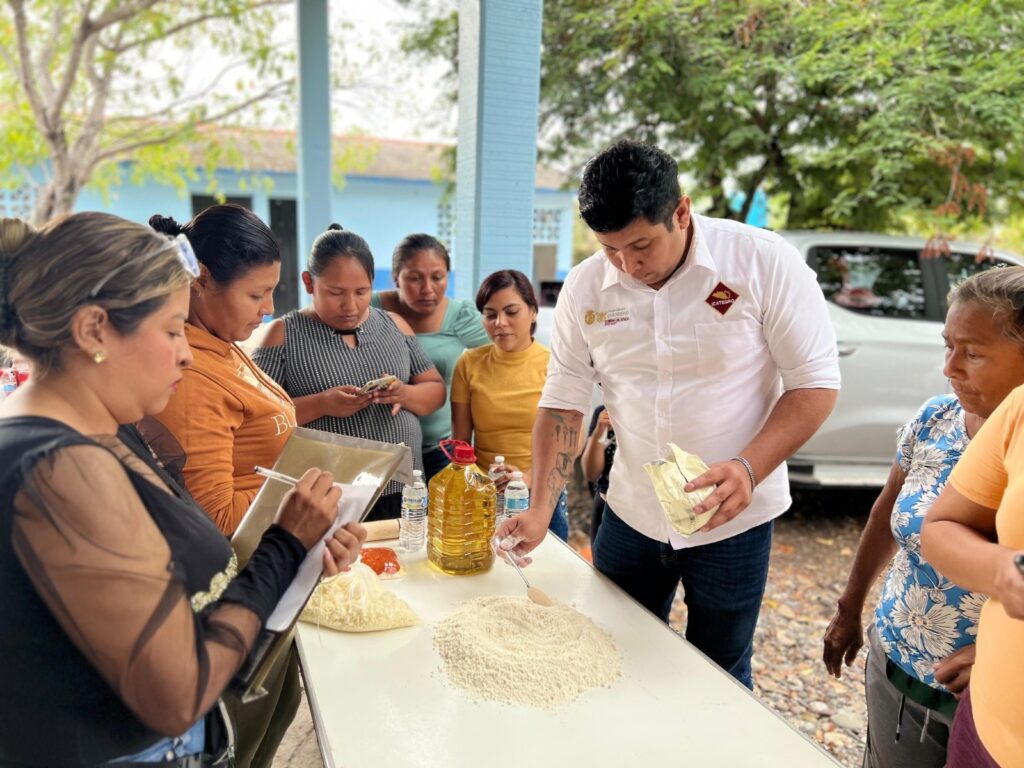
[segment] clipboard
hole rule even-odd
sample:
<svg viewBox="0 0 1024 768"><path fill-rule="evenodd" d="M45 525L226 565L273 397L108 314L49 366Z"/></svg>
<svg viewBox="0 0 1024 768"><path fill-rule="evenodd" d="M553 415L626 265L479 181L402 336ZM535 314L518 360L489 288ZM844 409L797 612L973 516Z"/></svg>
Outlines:
<svg viewBox="0 0 1024 768"><path fill-rule="evenodd" d="M407 446L357 438L300 427L294 429L273 467L277 471L297 478L313 466L332 473L338 483L359 487L367 493L358 493L361 509L349 510L350 519L362 521L379 498L390 480L412 482L412 454ZM274 615L276 630L268 626L261 630L247 659L230 684L244 703L266 695L262 684L277 657L287 649L298 617L315 588L318 579L312 579L296 598L290 601L286 616ZM267 528L272 524L282 499L289 489L287 484L269 480L264 483L231 539L231 543L241 567L248 562Z"/></svg>

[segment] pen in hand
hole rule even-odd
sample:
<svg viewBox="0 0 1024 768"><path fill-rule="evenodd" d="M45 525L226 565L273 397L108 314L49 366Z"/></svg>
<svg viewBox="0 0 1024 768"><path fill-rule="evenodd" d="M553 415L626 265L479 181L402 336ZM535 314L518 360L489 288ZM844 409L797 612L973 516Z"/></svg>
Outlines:
<svg viewBox="0 0 1024 768"><path fill-rule="evenodd" d="M299 479L265 467L259 466L254 466L254 472L269 479L277 481L293 487L298 484ZM334 483L335 487L342 487L340 483ZM364 515L369 511L369 507L364 513ZM339 502L339 512L340 510L340 500Z"/></svg>
<svg viewBox="0 0 1024 768"><path fill-rule="evenodd" d="M289 485L294 486L298 483L298 479L271 469L260 466L255 466L254 470L256 474L261 475L269 479L275 480Z"/></svg>

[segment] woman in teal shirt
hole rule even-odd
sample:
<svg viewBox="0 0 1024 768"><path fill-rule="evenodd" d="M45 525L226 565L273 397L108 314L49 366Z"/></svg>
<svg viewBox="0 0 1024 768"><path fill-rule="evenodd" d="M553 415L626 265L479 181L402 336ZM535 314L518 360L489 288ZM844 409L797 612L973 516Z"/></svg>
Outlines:
<svg viewBox="0 0 1024 768"><path fill-rule="evenodd" d="M405 237L394 249L392 273L397 289L373 294L371 305L400 315L411 326L424 351L441 374L449 391L456 362L465 349L485 345L491 341L482 326L480 314L471 300L449 299L446 295L450 265L450 257L444 245L434 237L426 234L413 234ZM451 436L450 394L442 408L420 419L423 436L422 450L425 479L429 479L449 463L438 446L439 442Z"/></svg>

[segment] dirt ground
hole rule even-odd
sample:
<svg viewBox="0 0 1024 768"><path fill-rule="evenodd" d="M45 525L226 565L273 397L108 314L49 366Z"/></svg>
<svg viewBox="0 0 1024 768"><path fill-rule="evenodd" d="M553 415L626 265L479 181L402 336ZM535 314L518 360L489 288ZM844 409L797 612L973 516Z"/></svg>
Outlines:
<svg viewBox="0 0 1024 768"><path fill-rule="evenodd" d="M822 638L850 567L857 542L875 491L846 489L795 493L793 509L776 523L769 576L755 640L754 672L756 696L806 735L824 746L844 767L858 768L861 764L865 725L863 653L840 681L828 676L821 661ZM305 700L274 761L275 768L321 768L322 764ZM577 487L571 496L571 542L580 547L588 545L589 501ZM685 628L685 608L679 594L669 623L679 632ZM864 619L869 621L874 600L869 600Z"/></svg>
<svg viewBox="0 0 1024 768"><path fill-rule="evenodd" d="M832 491L800 498L797 507L779 521L775 531L768 582L755 639L754 673L756 695L793 725L826 748L847 768L861 767L866 721L864 690L864 652L838 681L827 674L821 660L823 635L833 615L836 601L846 580L874 492L852 491ZM879 585L865 605L864 621L870 622Z"/></svg>

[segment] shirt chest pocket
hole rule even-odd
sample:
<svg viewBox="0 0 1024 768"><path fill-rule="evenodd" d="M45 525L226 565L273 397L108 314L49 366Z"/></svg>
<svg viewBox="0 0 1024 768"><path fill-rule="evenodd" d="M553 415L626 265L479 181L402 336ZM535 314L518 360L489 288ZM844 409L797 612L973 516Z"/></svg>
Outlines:
<svg viewBox="0 0 1024 768"><path fill-rule="evenodd" d="M730 322L697 324L694 329L697 343L697 369L699 377L715 380L743 370L754 364L756 358L761 356L766 346L761 325L753 320L738 320Z"/></svg>

